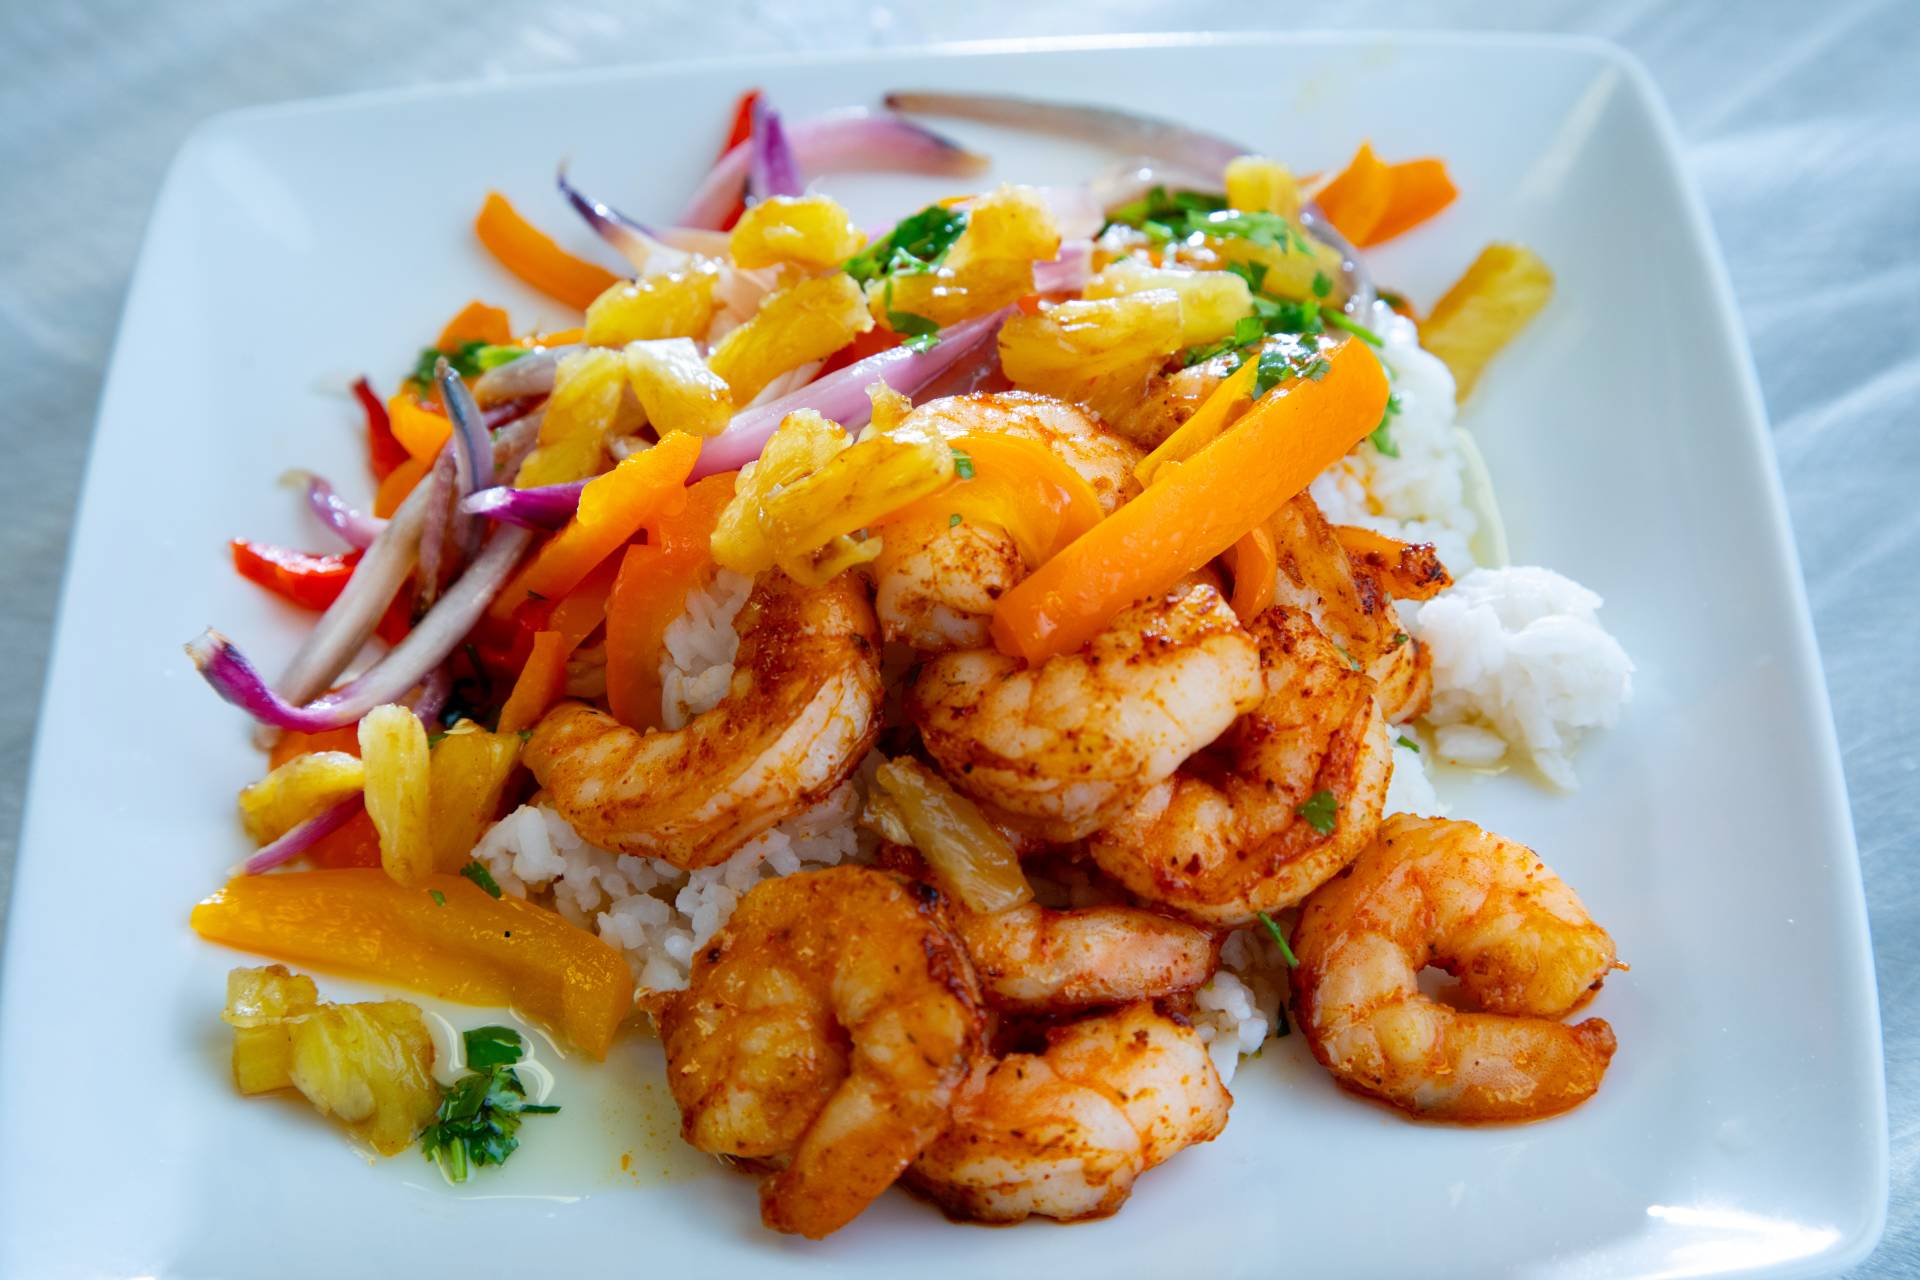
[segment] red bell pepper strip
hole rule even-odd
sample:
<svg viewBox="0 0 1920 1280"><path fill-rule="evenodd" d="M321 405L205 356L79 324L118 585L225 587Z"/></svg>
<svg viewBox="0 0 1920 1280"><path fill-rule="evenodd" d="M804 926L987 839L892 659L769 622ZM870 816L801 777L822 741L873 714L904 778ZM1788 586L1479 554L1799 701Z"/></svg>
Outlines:
<svg viewBox="0 0 1920 1280"><path fill-rule="evenodd" d="M385 405L373 391L367 379L363 376L353 384L352 391L365 413L370 465L376 479L383 480L410 455L393 434Z"/></svg>
<svg viewBox="0 0 1920 1280"><path fill-rule="evenodd" d="M753 89L742 94L738 100L727 138L719 153L722 158L735 147L748 140L751 134L753 109L761 94L761 90ZM745 210L744 195L736 199L733 207L721 222L721 230L731 230Z"/></svg>
<svg viewBox="0 0 1920 1280"><path fill-rule="evenodd" d="M243 576L293 603L312 610L323 610L333 603L343 589L362 553L358 550L341 554L315 554L242 539L233 539L231 549L236 570Z"/></svg>

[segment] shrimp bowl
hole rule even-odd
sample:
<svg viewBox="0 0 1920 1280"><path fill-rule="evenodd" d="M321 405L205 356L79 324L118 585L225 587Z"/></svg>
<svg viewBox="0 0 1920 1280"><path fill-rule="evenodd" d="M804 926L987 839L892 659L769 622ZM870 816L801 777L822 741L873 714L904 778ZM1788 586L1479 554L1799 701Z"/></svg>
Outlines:
<svg viewBox="0 0 1920 1280"><path fill-rule="evenodd" d="M1492 479L1469 430L1474 383L1554 296L1551 266L1521 244L1489 244L1424 315L1369 267L1375 245L1413 244L1458 194L1443 159L1357 151L1345 168L1307 175L1222 137L1107 108L970 94L908 93L802 120L747 92L716 162L672 222L640 223L559 172L558 189L603 249L580 257L491 192L471 226L498 269L548 297L576 323L530 330L482 299L461 308L381 385L351 384L368 476L293 475L317 526L310 547L232 541L235 570L311 619L301 644L266 667L212 629L186 646L209 689L252 719L265 760L236 801L250 854L190 912L200 939L259 957L230 971L223 1003L235 1092L313 1108L374 1158L421 1160L449 1187L480 1187L570 1105L536 1041L591 1064L640 1040L656 1046L680 1144L739 1175L713 1184L776 1232L822 1240L896 1187L960 1222L1090 1221L1154 1193L1155 1170L1229 1129L1235 1080L1262 1053L1291 1054L1400 1125L1553 1123L1603 1090L1618 1037L1585 1007L1622 963L1612 936L1538 851L1442 803L1447 776L1507 769L1565 804L1582 744L1623 714L1634 672L1593 591L1546 566L1513 562ZM979 180L985 158L938 131L945 118L1058 134L1111 151L1111 169L1091 182ZM948 194L866 225L833 192L852 168L934 178ZM314 975L374 983L383 999L328 1001ZM515 1014L458 1027L422 1002Z"/></svg>

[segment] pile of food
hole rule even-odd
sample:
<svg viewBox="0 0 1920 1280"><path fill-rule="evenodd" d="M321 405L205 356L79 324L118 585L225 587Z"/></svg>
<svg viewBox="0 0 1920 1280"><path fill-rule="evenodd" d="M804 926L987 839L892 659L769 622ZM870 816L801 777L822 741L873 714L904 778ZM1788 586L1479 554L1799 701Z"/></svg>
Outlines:
<svg viewBox="0 0 1920 1280"><path fill-rule="evenodd" d="M1439 213L1455 193L1440 161L1383 162L1366 146L1344 172L1305 179L1221 140L1111 111L939 94L788 125L750 93L719 162L673 226L645 227L560 179L562 193L629 268L620 275L565 251L492 194L476 233L504 267L581 315L569 332L515 333L504 311L476 302L457 314L390 399L359 383L375 492L366 512L320 477L303 477L310 508L345 550L313 553L235 541L238 570L319 618L273 681L211 630L188 647L205 679L269 730L269 771L239 796L254 855L191 918L201 936L274 959L521 1014L596 1060L622 1035L659 1035L688 1143L760 1173L766 1224L815 1238L838 1229L899 1180L963 1219L1082 1219L1116 1211L1143 1172L1223 1130L1242 1061L1294 1028L1339 1083L1425 1121L1527 1120L1564 1112L1597 1090L1615 1045L1605 1021L1567 1022L1616 966L1612 940L1531 850L1442 813L1427 762L1524 767L1567 789L1580 736L1618 714L1632 670L1588 590L1544 568L1510 566L1487 475L1455 409L1493 355L1549 300L1551 275L1526 249L1493 245L1425 317L1372 283L1358 253ZM278 966L233 972L227 1006L242 1093L295 1089L384 1155L418 1144L451 1181L512 1154L525 1116L554 1110L511 1028L482 1027L438 1045L412 1003L324 1004L310 979ZM806 179L847 166L969 176L984 160L906 118L930 111L1062 131L1137 157L1092 186L997 185L868 229ZM1445 1002L1420 992L1427 967L1458 980Z"/></svg>

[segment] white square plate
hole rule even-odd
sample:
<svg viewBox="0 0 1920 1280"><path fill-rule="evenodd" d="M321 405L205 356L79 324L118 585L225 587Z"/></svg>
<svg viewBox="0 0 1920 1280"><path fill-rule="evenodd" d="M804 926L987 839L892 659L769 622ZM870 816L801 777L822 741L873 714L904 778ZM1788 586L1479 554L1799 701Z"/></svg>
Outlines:
<svg viewBox="0 0 1920 1280"><path fill-rule="evenodd" d="M1824 691L1748 356L1711 237L1647 77L1614 49L1586 42L1496 39L1237 37L818 57L630 71L269 108L213 120L185 146L164 186L127 308L90 463L34 767L0 1005L0 1273L24 1277L841 1273L866 1275L1413 1274L1589 1276L1816 1273L1865 1255L1884 1218L1887 1155L1878 1023L1859 875ZM1440 220L1373 255L1378 275L1427 305L1489 239L1529 242L1558 273L1556 302L1487 377L1468 411L1500 488L1518 560L1557 567L1606 595L1605 618L1640 666L1636 700L1578 761L1584 789L1562 798L1510 777L1455 788L1456 811L1534 846L1574 884L1632 965L1598 999L1622 1046L1599 1097L1566 1118L1521 1128L1424 1128L1341 1094L1294 1036L1243 1067L1225 1137L1152 1173L1117 1218L1072 1228L962 1229L897 1193L821 1245L760 1231L751 1184L673 1154L661 1087L638 1084L657 1050L636 1036L597 1086L582 1073L512 1165L454 1197L411 1155L369 1169L299 1104L237 1099L223 1065L222 974L236 959L191 937L185 913L241 854L231 796L260 766L240 723L195 678L178 646L214 620L263 656L286 652L295 621L231 573L222 541L238 533L298 544L315 535L274 477L294 464L358 476L360 434L340 388L362 368L389 386L408 352L471 295L507 302L520 322L567 320L487 262L467 228L489 186L588 249L551 187L555 160L570 155L577 179L642 218L667 218L703 169L734 93L755 83L795 117L907 87L972 88L1141 105L1240 137L1306 170L1338 164L1366 137L1388 155L1445 155L1464 194ZM997 177L1054 182L1092 175L1114 157L989 129L953 129L994 154ZM944 192L937 182L867 178L826 182L871 222Z"/></svg>

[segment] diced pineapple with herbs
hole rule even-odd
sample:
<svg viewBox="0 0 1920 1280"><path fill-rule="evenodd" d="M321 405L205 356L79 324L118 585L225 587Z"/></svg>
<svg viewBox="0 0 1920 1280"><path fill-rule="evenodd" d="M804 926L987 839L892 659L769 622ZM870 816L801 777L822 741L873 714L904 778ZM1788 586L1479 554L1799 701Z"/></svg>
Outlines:
<svg viewBox="0 0 1920 1280"><path fill-rule="evenodd" d="M627 364L621 352L594 347L562 357L557 367L554 384L539 430L538 445L522 465L513 483L522 488L575 481L597 475L608 463L607 439L615 433L628 387Z"/></svg>
<svg viewBox="0 0 1920 1280"><path fill-rule="evenodd" d="M494 817L518 761L523 740L518 734L488 732L471 720L463 719L431 743L428 773L428 830L432 869L437 872L459 872L471 858L471 852Z"/></svg>
<svg viewBox="0 0 1920 1280"><path fill-rule="evenodd" d="M731 256L736 266L748 270L777 266L793 266L814 270L837 266L862 248L866 238L845 208L827 196L815 194L795 197L775 196L759 201L747 209L733 228L729 243Z"/></svg>
<svg viewBox="0 0 1920 1280"><path fill-rule="evenodd" d="M751 319L728 333L712 350L707 365L730 387L734 405L748 406L769 381L802 365L831 355L874 326L860 288L846 273L804 279L768 296Z"/></svg>
<svg viewBox="0 0 1920 1280"><path fill-rule="evenodd" d="M586 309L583 340L596 347L622 347L632 341L705 336L715 313L714 291L720 275L712 263L698 263L684 270L651 274L610 287Z"/></svg>
<svg viewBox="0 0 1920 1280"><path fill-rule="evenodd" d="M1151 289L1119 297L1063 302L1034 314L1010 317L999 333L998 344L1002 368L1015 387L1086 403L1106 417L1135 399L1144 380L1163 358L1181 349L1184 328L1180 295L1171 289Z"/></svg>
<svg viewBox="0 0 1920 1280"><path fill-rule="evenodd" d="M722 511L709 545L716 564L741 574L754 575L774 566L777 552L763 524L764 505L779 489L809 475L853 443L849 434L811 409L787 414L756 460L744 466L737 480L734 497Z"/></svg>
<svg viewBox="0 0 1920 1280"><path fill-rule="evenodd" d="M334 1119L386 1156L408 1147L439 1109L442 1093L432 1077L434 1046L419 1008L404 1000L340 1005L320 1002L312 979L275 965L257 969L236 969L229 974L225 1019L235 1030L233 1065L236 1086L246 1095L294 1087L321 1113Z"/></svg>
<svg viewBox="0 0 1920 1280"><path fill-rule="evenodd" d="M630 384L656 435L662 438L674 430L698 436L716 435L727 426L735 408L729 384L709 368L692 339L686 338L631 342L625 349Z"/></svg>
<svg viewBox="0 0 1920 1280"><path fill-rule="evenodd" d="M902 220L893 230L844 264L847 272L863 284L873 317L915 344L929 346L939 329L1006 307L1034 290L1033 264L1058 256L1061 240L1058 225L1039 193L1028 187L1005 186L963 206L932 205Z"/></svg>

